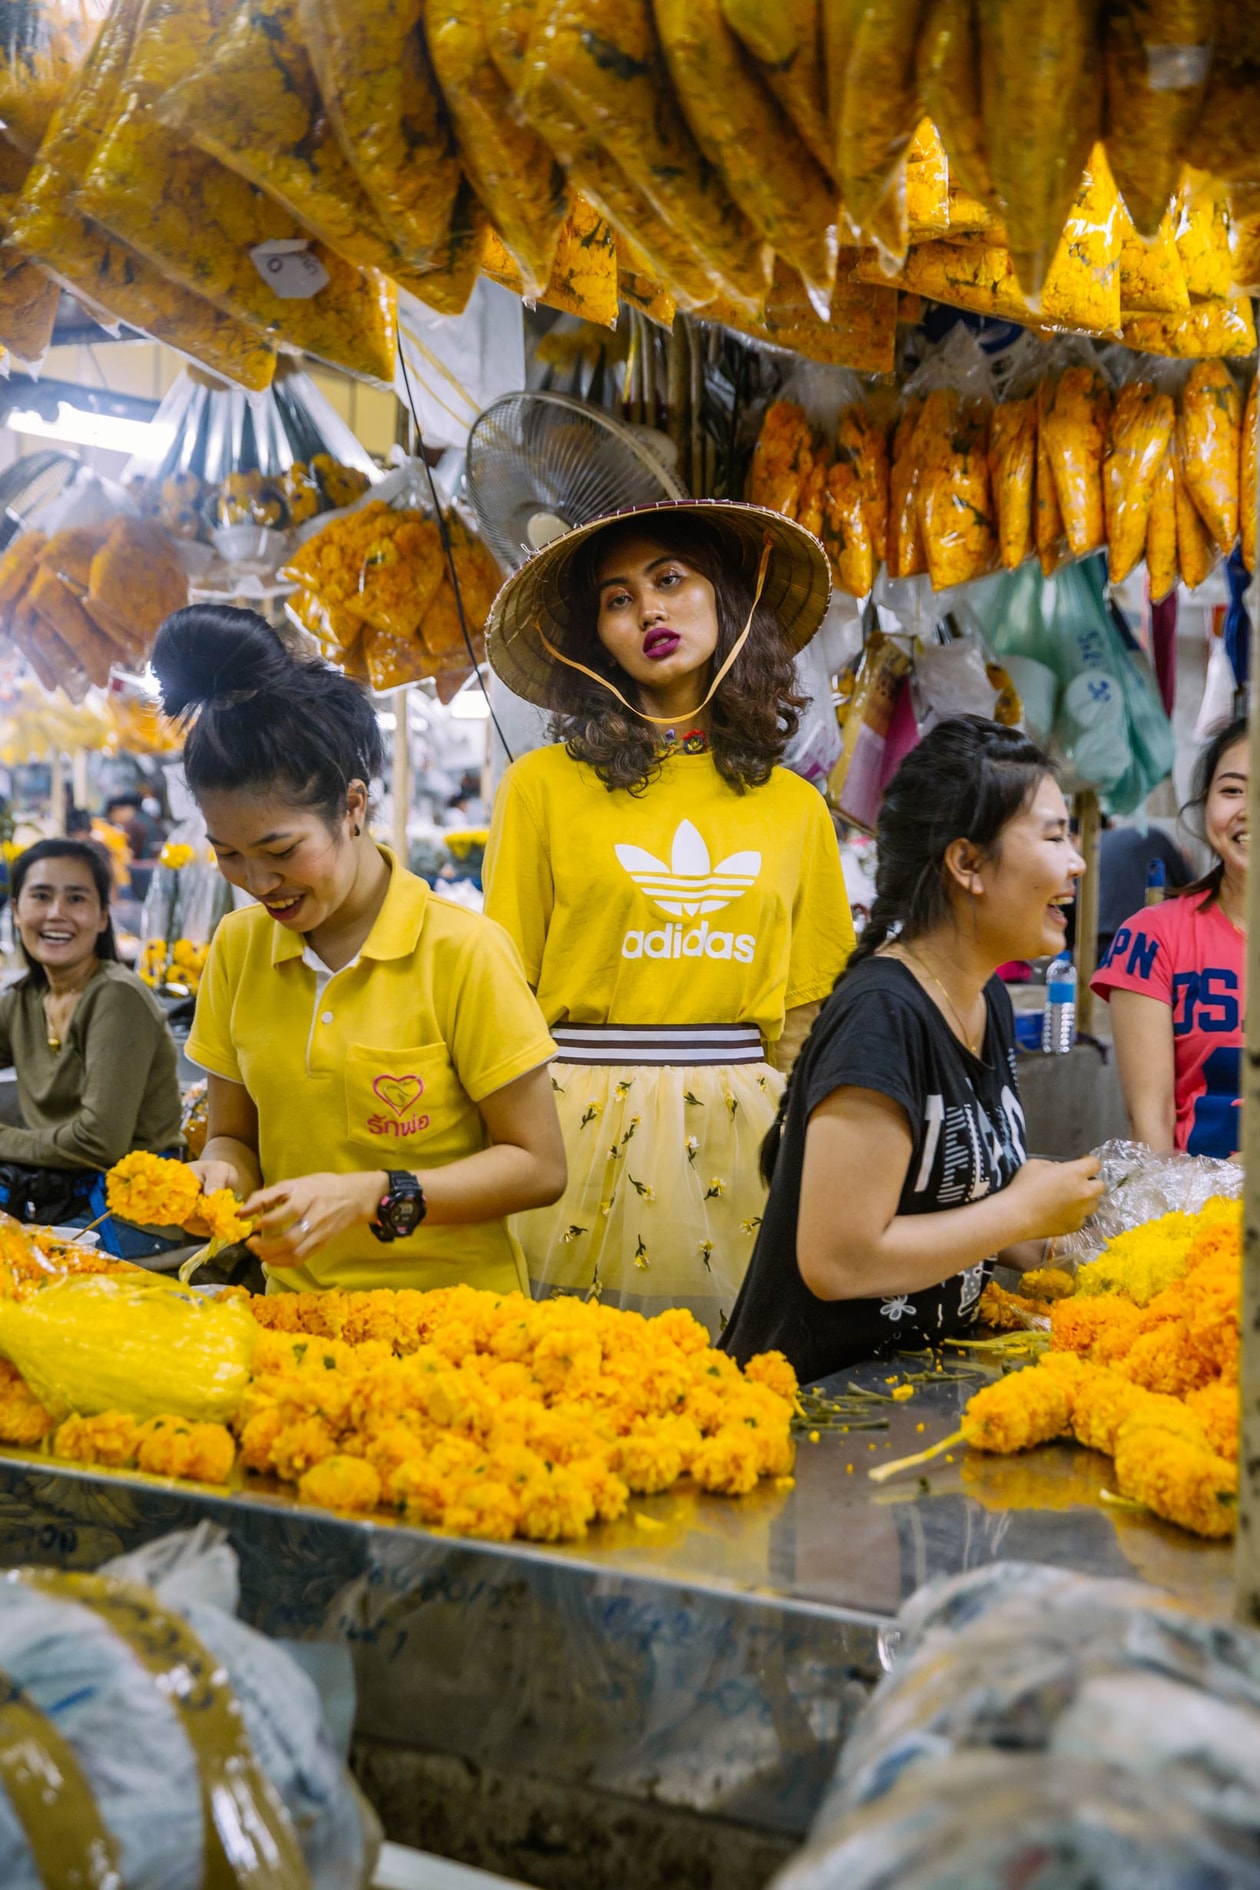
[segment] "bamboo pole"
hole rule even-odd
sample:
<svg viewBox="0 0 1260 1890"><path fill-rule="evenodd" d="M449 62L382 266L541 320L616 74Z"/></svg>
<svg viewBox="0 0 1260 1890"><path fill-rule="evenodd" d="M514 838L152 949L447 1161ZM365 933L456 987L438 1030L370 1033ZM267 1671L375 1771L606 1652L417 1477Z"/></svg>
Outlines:
<svg viewBox="0 0 1260 1890"><path fill-rule="evenodd" d="M64 757L60 752L55 752L51 759L50 806L50 818L53 831L59 835L64 835L66 830L67 799Z"/></svg>
<svg viewBox="0 0 1260 1890"><path fill-rule="evenodd" d="M1247 1008L1245 1020L1245 1052L1242 1065L1244 1194L1244 1246L1241 1318L1239 1494L1238 1532L1235 1559L1235 1613L1240 1622L1260 1628L1260 1008ZM1260 625L1260 573L1255 572L1246 598L1251 620L1249 754L1260 755L1260 689L1256 688L1255 670L1260 651L1256 625ZM1257 964L1257 947L1260 943L1260 872L1248 874L1246 976L1251 995L1260 992L1260 968ZM1260 832L1260 770L1251 771L1248 795L1248 832Z"/></svg>
<svg viewBox="0 0 1260 1890"><path fill-rule="evenodd" d="M88 752L86 748L78 748L72 752L72 794L75 805L81 809L86 809L89 793Z"/></svg>
<svg viewBox="0 0 1260 1890"><path fill-rule="evenodd" d="M1075 960L1077 974L1076 1023L1079 1031L1088 1034L1093 1029L1095 1000L1090 983L1097 968L1097 953L1101 816L1097 794L1090 789L1076 796L1078 823L1077 847L1085 862L1085 872L1077 888Z"/></svg>

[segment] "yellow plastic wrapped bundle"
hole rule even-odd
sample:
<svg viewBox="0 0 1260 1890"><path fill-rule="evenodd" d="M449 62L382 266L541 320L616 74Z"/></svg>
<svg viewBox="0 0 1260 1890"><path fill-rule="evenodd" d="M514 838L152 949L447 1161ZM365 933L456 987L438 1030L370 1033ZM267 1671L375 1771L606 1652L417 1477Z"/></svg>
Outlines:
<svg viewBox="0 0 1260 1890"><path fill-rule="evenodd" d="M964 399L952 388L935 388L928 394L913 437L918 466L916 502L928 573L935 589L942 590L978 577L995 566L997 545L988 467L988 415L982 403Z"/></svg>
<svg viewBox="0 0 1260 1890"><path fill-rule="evenodd" d="M323 104L303 38L298 0L242 0L212 44L205 61L162 97L156 108L161 119L180 136L275 198L302 225L347 258L414 286L415 260L396 247L340 143Z"/></svg>
<svg viewBox="0 0 1260 1890"><path fill-rule="evenodd" d="M39 1400L55 1415L123 1410L142 1418L169 1412L188 1419L223 1422L234 1414L248 1380L258 1330L241 1301L215 1301L153 1274L133 1279L103 1276L73 1277L50 1285L28 1300L0 1299L0 1351L15 1365Z"/></svg>
<svg viewBox="0 0 1260 1890"><path fill-rule="evenodd" d="M392 286L376 272L359 268L316 240L307 244L302 228L276 203L215 160L185 144L140 106L125 106L101 146L79 196L81 210L173 278L264 333L361 377L392 382L396 320ZM298 295L278 294L263 271L279 276L301 270ZM300 247L268 252L256 260L254 251L275 244Z"/></svg>
<svg viewBox="0 0 1260 1890"><path fill-rule="evenodd" d="M1257 397L1260 390L1260 377L1253 375L1248 392L1242 427L1240 473L1240 528L1243 561L1248 571L1252 572L1256 569L1257 522L1256 518L1258 449L1260 441L1260 404Z"/></svg>
<svg viewBox="0 0 1260 1890"><path fill-rule="evenodd" d="M423 0L372 0L369 6L353 0L300 0L305 42L318 79L320 93L341 143L393 241L415 266L442 266L461 176L450 123L433 72L426 37L426 10Z"/></svg>
<svg viewBox="0 0 1260 1890"><path fill-rule="evenodd" d="M916 86L915 59L922 0L845 0L849 16L849 42L839 126L839 181L844 208L853 230L898 262L904 257L908 242L904 161L922 114Z"/></svg>
<svg viewBox="0 0 1260 1890"><path fill-rule="evenodd" d="M760 74L816 161L834 178L836 148L828 128L821 0L722 0L722 16L760 66Z"/></svg>
<svg viewBox="0 0 1260 1890"><path fill-rule="evenodd" d="M369 626L364 629L362 644L363 654L371 687L380 692L422 680L431 673L432 665L428 652L418 635L400 636L377 626Z"/></svg>
<svg viewBox="0 0 1260 1890"><path fill-rule="evenodd" d="M1177 522L1173 449L1171 444L1153 480L1145 549L1149 588L1152 602L1159 603L1174 590L1179 579L1177 548Z"/></svg>
<svg viewBox="0 0 1260 1890"><path fill-rule="evenodd" d="M779 512L793 520L798 516L802 486L813 468L813 443L811 430L803 408L790 401L778 400L767 408L754 451L750 469L747 495L749 502Z"/></svg>
<svg viewBox="0 0 1260 1890"><path fill-rule="evenodd" d="M77 207L177 281L243 321L348 371L392 383L395 337L394 291L384 278L353 265L318 241L301 250L308 233L281 207L226 167L185 143L155 118L152 105L204 58L225 11L218 0L146 0L112 116L81 186ZM278 243L289 247L279 252L264 247Z"/></svg>
<svg viewBox="0 0 1260 1890"><path fill-rule="evenodd" d="M1215 0L1123 0L1108 9L1105 32L1105 135L1113 173L1138 232L1153 239L1179 182L1187 142L1205 95L1215 23Z"/></svg>
<svg viewBox="0 0 1260 1890"><path fill-rule="evenodd" d="M1106 449L1111 402L1105 381L1097 370L1082 365L1065 368L1040 425L1054 478L1065 531L1072 554L1079 558L1099 548L1105 536L1102 478L1102 466Z"/></svg>
<svg viewBox="0 0 1260 1890"><path fill-rule="evenodd" d="M732 197L780 257L799 271L809 288L826 298L836 271L836 204L834 186L758 76L723 18L721 0L653 0L655 20L676 95L699 147L725 183Z"/></svg>
<svg viewBox="0 0 1260 1890"><path fill-rule="evenodd" d="M911 240L948 233L951 223L948 161L940 135L930 119L924 118L919 123L907 154L905 169L906 214Z"/></svg>
<svg viewBox="0 0 1260 1890"><path fill-rule="evenodd" d="M459 0L436 11L429 23L429 51L455 129L463 166L521 274L526 294L534 298L546 288L566 212L565 174L544 142L514 116L510 93L490 55L484 0Z"/></svg>
<svg viewBox="0 0 1260 1890"><path fill-rule="evenodd" d="M448 531L464 612L464 621L473 644L472 660L483 660L482 635L491 605L503 581L503 574L486 545L471 534L455 514L448 519ZM421 620L419 634L431 658L435 675L462 673L469 667L470 658L448 570L443 560L440 583Z"/></svg>
<svg viewBox="0 0 1260 1890"><path fill-rule="evenodd" d="M1048 377L1040 381L1037 392L1037 437L1035 485L1034 538L1043 575L1050 577L1068 557L1068 545L1047 434L1047 422L1055 391L1053 381Z"/></svg>
<svg viewBox="0 0 1260 1890"><path fill-rule="evenodd" d="M615 237L617 268L617 291L619 298L666 329L672 329L678 305L663 282L656 277L647 255L630 239L618 230Z"/></svg>
<svg viewBox="0 0 1260 1890"><path fill-rule="evenodd" d="M323 603L340 607L367 624L405 641L416 633L438 588L444 567L440 533L435 521L415 511L394 508L375 499L358 510L332 522L303 545L284 568L283 575L312 590Z"/></svg>
<svg viewBox="0 0 1260 1890"><path fill-rule="evenodd" d="M989 448L991 484L997 523L1000 561L1004 569L1015 569L1033 554L1034 545L1033 524L1033 494L1036 460L1037 430L1037 396L1006 400L995 407L991 418Z"/></svg>
<svg viewBox="0 0 1260 1890"><path fill-rule="evenodd" d="M827 479L830 468L829 456L823 450L816 453L813 464L802 485L797 516L797 522L816 537L822 539Z"/></svg>
<svg viewBox="0 0 1260 1890"><path fill-rule="evenodd" d="M1228 557L1238 536L1242 401L1237 384L1224 362L1204 360L1191 368L1181 395L1177 432L1181 475L1187 490L1220 552Z"/></svg>
<svg viewBox="0 0 1260 1890"><path fill-rule="evenodd" d="M940 135L954 178L972 198L991 206L996 198L985 152L981 113L978 26L975 0L928 0L918 45L917 78L920 101Z"/></svg>
<svg viewBox="0 0 1260 1890"><path fill-rule="evenodd" d="M139 0L120 0L99 36L87 64L55 118L5 234L14 250L40 263L54 277L108 319L121 319L201 362L214 373L258 392L270 385L276 353L261 334L175 282L80 215L69 201L74 186L82 181L111 114L128 58L141 5Z"/></svg>
<svg viewBox="0 0 1260 1890"><path fill-rule="evenodd" d="M58 286L44 270L26 260L0 259L0 347L28 367L38 368L50 343L59 296Z"/></svg>
<svg viewBox="0 0 1260 1890"><path fill-rule="evenodd" d="M1260 293L1260 213L1240 211L1237 203L1231 197L1232 245L1232 266L1235 291L1253 296Z"/></svg>
<svg viewBox="0 0 1260 1890"><path fill-rule="evenodd" d="M1140 237L1122 200L1118 205L1121 231L1120 268L1120 299L1124 315L1143 313L1179 315L1189 312L1190 300L1175 240L1175 217L1168 210L1160 221L1155 235L1148 243Z"/></svg>
<svg viewBox="0 0 1260 1890"><path fill-rule="evenodd" d="M1179 451L1174 447L1171 457L1174 479L1174 493L1178 563L1182 582L1190 589L1195 589L1205 581L1219 560L1220 553L1189 492L1181 471Z"/></svg>
<svg viewBox="0 0 1260 1890"><path fill-rule="evenodd" d="M852 461L839 456L826 473L826 480L822 538L830 560L837 588L852 596L861 598L868 595L873 585L876 565L861 482Z"/></svg>
<svg viewBox="0 0 1260 1890"><path fill-rule="evenodd" d="M1196 306L1185 316L1140 315L1125 319L1122 332L1125 345L1135 351L1154 353L1182 360L1242 356L1252 353L1257 347L1256 327L1250 297L1239 295L1226 302Z"/></svg>
<svg viewBox="0 0 1260 1890"><path fill-rule="evenodd" d="M985 148L1017 276L1026 297L1035 306L1101 126L1101 63L1098 56L1096 0L1063 0L1029 9L1005 0L978 0L979 63Z"/></svg>
<svg viewBox="0 0 1260 1890"><path fill-rule="evenodd" d="M891 456L889 508L886 561L890 577L905 578L923 573L927 568L917 503L919 463L916 442L917 428L924 404L923 397L916 394L907 401L894 432Z"/></svg>
<svg viewBox="0 0 1260 1890"><path fill-rule="evenodd" d="M914 244L896 281L904 288L949 305L1024 324L1032 319L1015 274L1009 250L984 245L964 246L945 240ZM875 257L867 253L858 268L862 280L889 280Z"/></svg>
<svg viewBox="0 0 1260 1890"><path fill-rule="evenodd" d="M864 404L856 403L842 410L838 423L836 439L836 460L848 462L856 475L861 493L864 514L875 565L886 559L890 466L885 432Z"/></svg>
<svg viewBox="0 0 1260 1890"><path fill-rule="evenodd" d="M894 288L838 280L832 292L828 321L820 320L806 296L799 277L782 260L776 258L771 288L761 323L733 322L739 329L814 360L872 374L888 374L894 369L898 298Z"/></svg>
<svg viewBox="0 0 1260 1890"><path fill-rule="evenodd" d="M35 155L58 105L87 57L107 8L102 0L21 0L0 10L0 128L7 139L30 159Z"/></svg>
<svg viewBox="0 0 1260 1890"><path fill-rule="evenodd" d="M1120 390L1111 415L1109 448L1104 465L1104 499L1110 580L1118 583L1131 572L1144 555L1155 484L1168 453L1176 418L1172 398L1146 381L1132 381Z"/></svg>
<svg viewBox="0 0 1260 1890"><path fill-rule="evenodd" d="M1095 145L1043 284L1041 298L1041 316L1048 325L1061 325L1085 333L1119 337L1121 326L1121 239L1120 204L1102 145Z"/></svg>
<svg viewBox="0 0 1260 1890"><path fill-rule="evenodd" d="M541 74L592 138L597 139L711 276L716 290L756 319L761 314L767 282L764 246L758 233L701 152L680 112L660 109L673 91L648 0L625 0L613 16L601 0L554 0L542 29L530 36L530 73ZM583 172L580 186L611 214L611 206ZM534 116L532 83L527 78L521 101L527 116ZM670 284L672 275L662 266L662 279Z"/></svg>
<svg viewBox="0 0 1260 1890"><path fill-rule="evenodd" d="M1175 240L1188 292L1193 301L1226 301L1232 293L1233 277L1228 196L1224 186L1195 172L1189 172L1178 198L1175 225Z"/></svg>
<svg viewBox="0 0 1260 1890"><path fill-rule="evenodd" d="M617 244L611 225L585 198L575 196L562 230L547 286L537 301L610 328L616 327L618 304ZM493 228L487 228L482 239L481 272L520 296L526 292L519 271Z"/></svg>

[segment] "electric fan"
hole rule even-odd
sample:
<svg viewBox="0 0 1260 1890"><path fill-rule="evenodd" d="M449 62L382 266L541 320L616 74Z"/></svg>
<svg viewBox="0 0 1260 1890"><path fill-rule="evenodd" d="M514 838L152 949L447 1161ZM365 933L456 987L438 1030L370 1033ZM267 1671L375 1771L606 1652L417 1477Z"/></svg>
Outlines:
<svg viewBox="0 0 1260 1890"><path fill-rule="evenodd" d="M21 531L29 518L58 496L69 482L80 463L76 455L53 449L43 449L21 457L0 473L0 550L5 549Z"/></svg>
<svg viewBox="0 0 1260 1890"><path fill-rule="evenodd" d="M633 429L596 408L568 396L541 392L515 392L498 399L475 420L467 442L465 475L468 493L482 536L504 569L516 570L531 554L574 527L627 507L688 497L647 429Z"/></svg>

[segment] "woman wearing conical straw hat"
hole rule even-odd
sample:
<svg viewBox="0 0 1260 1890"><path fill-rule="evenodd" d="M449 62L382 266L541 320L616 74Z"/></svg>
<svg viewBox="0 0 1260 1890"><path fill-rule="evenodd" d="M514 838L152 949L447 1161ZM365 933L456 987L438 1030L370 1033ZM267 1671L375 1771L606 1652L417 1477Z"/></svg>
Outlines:
<svg viewBox="0 0 1260 1890"><path fill-rule="evenodd" d="M820 625L831 588L825 552L808 531L777 514L744 504L700 500L639 508L577 528L539 552L503 586L488 620L488 660L512 691L553 712L556 741L511 766L497 796L485 867L486 909L515 939L560 1051L551 1071L568 1153L569 1186L558 1204L517 1218L534 1293L579 1292L649 1314L682 1305L717 1334L730 1313L750 1257L765 1198L756 1153L774 1115L791 1058L845 963L854 939L833 823L821 794L779 764L802 707L791 661Z"/></svg>

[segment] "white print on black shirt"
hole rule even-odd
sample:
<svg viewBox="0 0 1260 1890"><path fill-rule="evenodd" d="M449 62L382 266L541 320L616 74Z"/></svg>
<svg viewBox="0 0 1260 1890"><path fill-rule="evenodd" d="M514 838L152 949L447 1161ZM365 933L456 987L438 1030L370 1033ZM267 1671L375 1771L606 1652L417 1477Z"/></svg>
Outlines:
<svg viewBox="0 0 1260 1890"><path fill-rule="evenodd" d="M923 1152L915 1182L914 1193L924 1193L931 1184L939 1155L939 1176L933 1191L934 1201L941 1209L981 1199L1026 1161L1025 1122L1021 1105L1009 1086L1002 1087L1002 1115L996 1124L974 1093L968 1102L947 1107L940 1093L925 1098L923 1122Z"/></svg>

